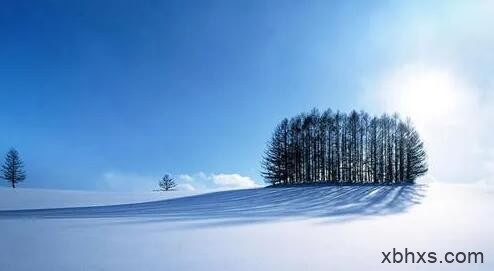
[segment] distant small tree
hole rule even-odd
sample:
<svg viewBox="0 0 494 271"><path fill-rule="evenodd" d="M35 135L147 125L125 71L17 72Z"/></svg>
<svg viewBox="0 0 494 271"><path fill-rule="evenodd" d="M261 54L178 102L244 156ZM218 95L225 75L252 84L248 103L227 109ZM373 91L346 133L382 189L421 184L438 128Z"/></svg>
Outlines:
<svg viewBox="0 0 494 271"><path fill-rule="evenodd" d="M13 148L6 153L4 164L2 165L0 178L1 178L9 182L12 186L12 188L16 188L16 183L22 182L26 177L23 163L19 156L18 151Z"/></svg>
<svg viewBox="0 0 494 271"><path fill-rule="evenodd" d="M161 191L166 191L173 190L176 186L176 184L173 178L172 178L167 174L165 174L161 179L159 182L159 186Z"/></svg>

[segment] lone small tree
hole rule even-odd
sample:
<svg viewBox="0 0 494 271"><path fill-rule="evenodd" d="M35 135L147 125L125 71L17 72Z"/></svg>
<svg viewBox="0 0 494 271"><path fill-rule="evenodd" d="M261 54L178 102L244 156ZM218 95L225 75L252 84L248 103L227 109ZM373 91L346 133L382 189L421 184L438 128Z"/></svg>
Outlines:
<svg viewBox="0 0 494 271"><path fill-rule="evenodd" d="M167 174L165 174L161 179L159 182L159 186L161 191L165 191L174 190L172 189L176 187L176 184L173 178L172 178Z"/></svg>
<svg viewBox="0 0 494 271"><path fill-rule="evenodd" d="M16 183L22 182L26 177L22 160L20 159L18 151L13 148L6 153L4 164L2 165L0 178L1 178L9 182L12 186L12 188L16 188Z"/></svg>

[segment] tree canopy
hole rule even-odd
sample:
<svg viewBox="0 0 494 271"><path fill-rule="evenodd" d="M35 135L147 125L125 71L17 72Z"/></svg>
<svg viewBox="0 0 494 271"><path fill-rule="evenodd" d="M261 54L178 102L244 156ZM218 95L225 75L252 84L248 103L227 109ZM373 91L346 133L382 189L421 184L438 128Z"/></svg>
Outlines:
<svg viewBox="0 0 494 271"><path fill-rule="evenodd" d="M20 158L18 151L12 148L6 154L4 163L1 168L1 173L0 178L1 178L7 181L11 184L12 188L15 188L17 183L21 182L26 179L26 174L24 170L24 166L22 161Z"/></svg>
<svg viewBox="0 0 494 271"><path fill-rule="evenodd" d="M159 186L161 191L166 191L173 190L176 186L176 184L173 178L171 178L169 174L165 174L160 180L159 182Z"/></svg>

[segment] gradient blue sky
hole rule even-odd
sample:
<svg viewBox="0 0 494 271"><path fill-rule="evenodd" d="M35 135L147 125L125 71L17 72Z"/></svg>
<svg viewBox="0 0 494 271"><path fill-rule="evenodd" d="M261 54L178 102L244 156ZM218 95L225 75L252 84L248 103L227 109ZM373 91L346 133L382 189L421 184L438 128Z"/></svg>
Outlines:
<svg viewBox="0 0 494 271"><path fill-rule="evenodd" d="M134 187L142 181L169 172L184 179L200 176L210 179L220 174L238 174L262 184L259 172L262 152L274 126L280 119L316 107L344 110L361 109L377 112L400 109L387 107L385 102L362 97L375 96L376 86L381 86L382 78L409 65L449 71L452 65L445 67L443 59L451 59L447 54L431 64L430 57L440 55L441 51L428 46L440 44L418 30L431 27L422 22L443 26L442 19L463 20L449 15L463 12L463 1L427 5L427 1L404 5L399 1L90 1L61 1L3 1L0 10L0 120L2 127L0 134L0 150L5 151L12 145L19 150L26 164L29 177L23 186L80 189L115 189L109 178L119 178L121 187ZM482 83L489 73L485 68L470 73L487 75L474 79ZM448 24L448 35L455 37L453 25ZM444 35L443 28L431 28ZM458 63L470 61L460 56ZM490 48L491 40L481 43Z"/></svg>

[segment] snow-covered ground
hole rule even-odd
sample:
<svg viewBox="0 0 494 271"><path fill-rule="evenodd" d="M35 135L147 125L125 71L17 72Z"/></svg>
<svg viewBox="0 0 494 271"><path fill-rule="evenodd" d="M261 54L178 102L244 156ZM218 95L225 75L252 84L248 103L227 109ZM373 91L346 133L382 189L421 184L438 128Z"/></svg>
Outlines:
<svg viewBox="0 0 494 271"><path fill-rule="evenodd" d="M6 196L11 190L0 190L0 206L9 206L0 211L0 270L225 270L483 270L494 270L494 226L492 222L494 215L494 188L483 186L433 184L401 187L314 187L268 188L217 192L135 204L140 198L97 201L95 195L88 204L97 205L104 203L128 203L123 205L31 210L12 210L39 206L27 205L14 196ZM391 251L394 247L402 251L406 248L418 252L436 252L439 259L447 251L484 252L484 264L449 264L445 263L425 264L382 264L382 251ZM83 201L65 202L71 197L60 196L58 202L43 194L49 192L31 190L29 194L33 203L40 204L50 199L49 207L80 206ZM78 192L82 201L84 194L90 192Z"/></svg>
<svg viewBox="0 0 494 271"><path fill-rule="evenodd" d="M21 209L36 209L49 208L72 207L107 205L153 201L173 198L196 194L198 192L190 191L145 192L135 193L84 191L62 190L38 189L21 188L11 189L13 188L0 187L0 210Z"/></svg>

